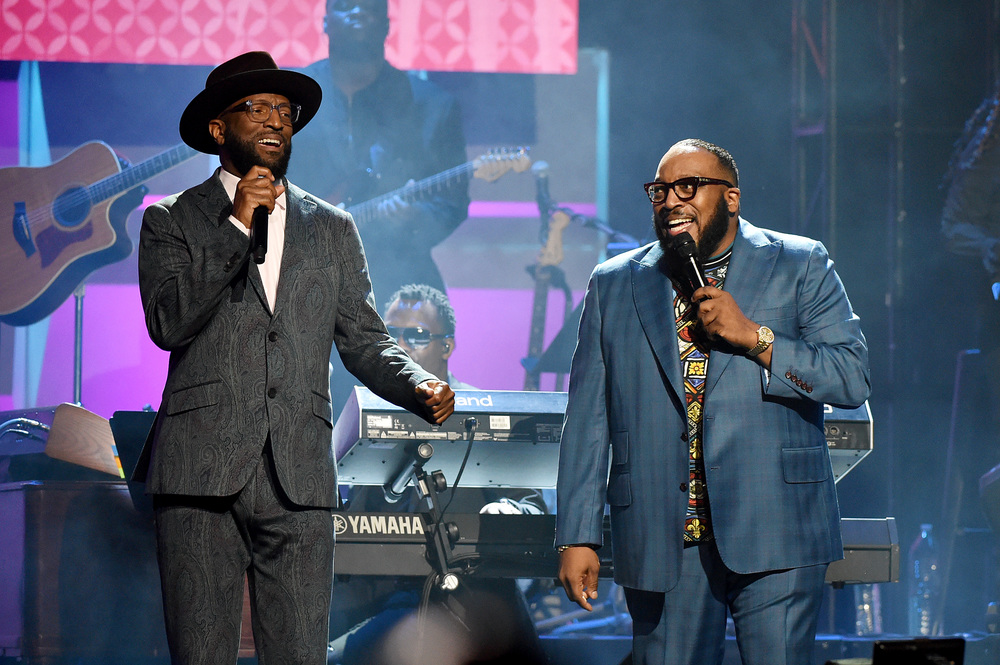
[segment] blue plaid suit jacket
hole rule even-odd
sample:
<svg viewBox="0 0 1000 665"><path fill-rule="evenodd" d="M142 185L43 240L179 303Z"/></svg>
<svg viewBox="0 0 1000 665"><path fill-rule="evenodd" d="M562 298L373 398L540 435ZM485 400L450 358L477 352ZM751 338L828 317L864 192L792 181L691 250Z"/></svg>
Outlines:
<svg viewBox="0 0 1000 665"><path fill-rule="evenodd" d="M775 335L770 375L740 350L717 344L711 350L706 388L703 439L707 487L714 533L722 559L732 571L748 573L830 562L842 557L839 508L823 427L823 403L857 407L870 396L867 344L844 289L821 242L760 229L741 218L724 286L749 318L772 329ZM689 476L686 414L667 258L657 242L602 263L590 277L572 369L559 464L556 544L601 543L605 503L610 506L616 582L625 586L653 591L667 591L677 583Z"/></svg>

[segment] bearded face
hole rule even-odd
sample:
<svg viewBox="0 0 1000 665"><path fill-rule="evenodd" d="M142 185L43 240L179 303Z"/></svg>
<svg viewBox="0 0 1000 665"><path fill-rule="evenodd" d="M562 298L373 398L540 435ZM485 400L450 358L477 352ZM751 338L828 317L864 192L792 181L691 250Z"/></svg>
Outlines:
<svg viewBox="0 0 1000 665"><path fill-rule="evenodd" d="M701 226L701 235L696 242L699 259L703 262L715 255L722 249L719 245L724 238L729 228L730 216L727 202L724 198L720 198L707 222ZM670 249L673 239L668 230L670 210L665 206L653 211L653 224L657 239L665 250Z"/></svg>
<svg viewBox="0 0 1000 665"><path fill-rule="evenodd" d="M254 166L263 166L269 169L277 181L282 179L286 174L291 154L291 139L285 139L285 149L277 156L263 155L257 150L258 141L263 137L275 133L263 124L257 126L261 129L253 135L245 137L239 133L233 125L227 124L224 130L224 146L234 166L240 174L245 174Z"/></svg>

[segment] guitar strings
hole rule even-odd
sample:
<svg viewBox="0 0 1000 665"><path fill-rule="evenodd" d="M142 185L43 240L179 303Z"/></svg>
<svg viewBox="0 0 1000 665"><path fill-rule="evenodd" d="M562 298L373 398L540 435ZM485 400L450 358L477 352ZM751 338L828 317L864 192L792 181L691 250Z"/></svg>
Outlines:
<svg viewBox="0 0 1000 665"><path fill-rule="evenodd" d="M435 188L440 188L450 181L460 177L467 177L485 163L522 160L526 156L526 152L523 148L511 153L493 151L475 160L465 163L429 177L411 185L402 187L372 199L347 208L354 218L358 226L362 226L370 221L379 206L397 196L402 197L405 201L409 197L415 197L418 193Z"/></svg>
<svg viewBox="0 0 1000 665"><path fill-rule="evenodd" d="M66 208L73 209L84 204L88 206L87 214L82 218L81 222L89 218L91 208L97 203L103 202L118 193L126 191L158 174L171 168L197 155L197 151L183 143L154 156L136 165L105 177L89 185L81 186L58 196L45 206L33 208L25 212L30 239L34 244L35 230L52 219L59 225L60 221L55 212L57 202L66 204Z"/></svg>

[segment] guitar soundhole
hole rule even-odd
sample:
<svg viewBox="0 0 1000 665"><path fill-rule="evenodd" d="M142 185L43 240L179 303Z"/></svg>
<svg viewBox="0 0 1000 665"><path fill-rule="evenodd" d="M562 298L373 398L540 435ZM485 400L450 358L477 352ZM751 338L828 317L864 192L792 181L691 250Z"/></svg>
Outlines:
<svg viewBox="0 0 1000 665"><path fill-rule="evenodd" d="M90 212L91 205L84 187L75 187L65 191L58 196L53 205L53 216L58 224L64 227L75 227L86 221Z"/></svg>

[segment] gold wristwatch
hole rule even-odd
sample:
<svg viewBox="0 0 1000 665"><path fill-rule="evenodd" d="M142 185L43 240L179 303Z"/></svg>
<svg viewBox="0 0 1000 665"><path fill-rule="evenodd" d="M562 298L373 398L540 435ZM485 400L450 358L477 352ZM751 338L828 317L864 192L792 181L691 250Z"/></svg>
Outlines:
<svg viewBox="0 0 1000 665"><path fill-rule="evenodd" d="M752 358L757 356L771 346L774 340L774 335L771 329L762 325L757 330L757 344L746 352L747 356Z"/></svg>

